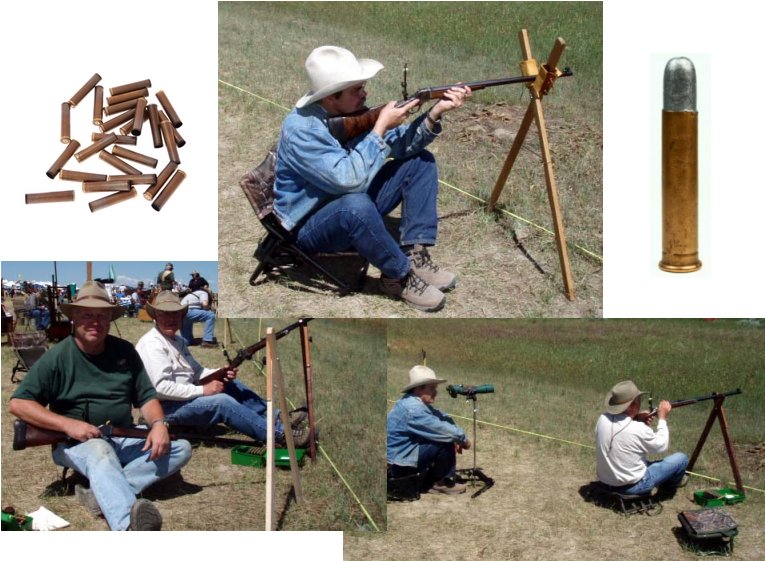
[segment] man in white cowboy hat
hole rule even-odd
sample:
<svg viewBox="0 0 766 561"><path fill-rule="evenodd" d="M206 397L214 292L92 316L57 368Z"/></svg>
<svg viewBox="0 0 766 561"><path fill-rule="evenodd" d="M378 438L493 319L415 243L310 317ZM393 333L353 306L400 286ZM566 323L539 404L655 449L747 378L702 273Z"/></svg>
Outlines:
<svg viewBox="0 0 766 561"><path fill-rule="evenodd" d="M387 460L390 476L397 477L409 475L415 468L420 475L419 480L420 492L455 494L466 492L465 484L455 483L456 452L470 448L471 444L464 431L446 414L433 407L438 385L447 381L438 378L432 369L422 365L416 365L409 372L409 384L401 391L405 395L397 401L389 413L387 420Z"/></svg>
<svg viewBox="0 0 766 561"><path fill-rule="evenodd" d="M641 396L647 392L641 392L632 381L624 381L615 385L605 397L605 412L600 415L596 425L596 473L599 481L626 494L649 494L656 486L671 496L675 489L685 483L685 470L688 463L688 456L678 451L658 461L647 461L647 454L659 454L668 450L669 438L667 419L672 407L668 400L661 401L657 410L658 421L656 431L651 428L652 418L648 411L641 411Z"/></svg>
<svg viewBox="0 0 766 561"><path fill-rule="evenodd" d="M123 315L121 306L111 304L104 286L97 282L85 282L72 303L63 303L61 309L73 323L73 334L56 345L36 362L11 397L10 412L22 420L39 427L65 433L70 439L55 446L52 455L56 464L74 469L89 479L91 489L77 488L76 493L90 510L100 510L112 530L160 530L162 519L156 507L146 499L136 499L136 495L154 483L180 470L191 458L191 445L185 440L171 441L161 405L137 353L130 343L108 334L110 323ZM146 439L113 437L103 438L98 426L108 424L118 427L132 426L132 406L138 407L150 430Z"/></svg>
<svg viewBox="0 0 766 561"><path fill-rule="evenodd" d="M312 51L305 63L311 88L284 121L277 149L274 209L283 226L296 234L298 246L309 252L335 252L354 248L382 273L380 287L387 294L401 299L419 310L431 312L441 310L446 300L443 292L455 287L457 276L434 265L427 248L436 243L438 220L437 211L438 173L433 155L425 149L441 132L441 117L446 112L460 107L470 92L469 88L453 88L431 108L407 126L403 124L417 100L398 108L392 101L382 109L373 128L342 144L329 132L328 118L351 113L364 108L366 97L365 83L384 67L380 62L369 59L358 59L347 49L334 46L321 46ZM385 227L383 218L400 204L402 208L399 240L395 240Z"/></svg>
<svg viewBox="0 0 766 561"><path fill-rule="evenodd" d="M209 427L222 423L256 440L265 442L267 437L266 402L250 388L235 378L238 372L234 368L227 372L225 380L213 380L199 386L199 381L217 370L205 368L192 356L183 338L175 334L181 327L187 309L171 291L161 291L152 303L147 303L146 309L155 322L155 326L138 341L136 348L156 389L168 421L173 424ZM305 411L291 411L292 431L296 447L304 447L308 444L309 432L302 424L306 417ZM285 435L281 420L275 422L275 439L277 443L285 443Z"/></svg>

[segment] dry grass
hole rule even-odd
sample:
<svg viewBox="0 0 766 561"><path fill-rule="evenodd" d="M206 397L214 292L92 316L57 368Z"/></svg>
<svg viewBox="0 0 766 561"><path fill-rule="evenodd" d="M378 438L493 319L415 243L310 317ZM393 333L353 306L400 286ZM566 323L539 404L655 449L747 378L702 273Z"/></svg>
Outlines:
<svg viewBox="0 0 766 561"><path fill-rule="evenodd" d="M459 283L439 317L592 317L602 315L602 262L576 248L575 244L600 256L602 221L602 143L600 102L600 67L581 78L588 88L561 80L544 104L576 292L573 303L565 298L554 237L502 212L488 216L481 202L449 187L453 185L484 201L489 196L527 104L522 90L506 89L486 97L479 93L466 109L447 115L444 135L428 148L436 154L443 182L439 198L440 229L438 246L432 252L438 264L459 274ZM319 44L344 44L393 65L407 59L418 72L417 82L436 83L482 72L487 76L506 72L507 60L499 66L496 51L462 53L445 32L440 50L423 49L404 41L390 41L382 32L359 35L361 31L305 17L300 8L270 10L268 6L222 4L219 13L219 78L249 93L219 83L219 276L222 314L232 317L269 316L279 317L308 313L324 317L419 317L423 314L382 296L377 286L378 271L371 269L362 291L341 299L333 293L282 277L262 280L254 288L247 281L257 262L251 255L264 233L237 184L240 177L258 163L276 137L287 110L305 90L303 62L308 52ZM502 208L550 230L551 220L536 132L533 126L499 203ZM373 83L372 97L397 94L398 70L391 69ZM571 18L577 30L589 30L593 43L601 43L600 20ZM423 11L414 10L408 14L408 25L433 25L436 21ZM582 61L582 44L566 56ZM509 33L505 42L516 46L515 33ZM253 22L268 32L253 33ZM477 5L477 19L487 7ZM497 102L498 94L508 101Z"/></svg>

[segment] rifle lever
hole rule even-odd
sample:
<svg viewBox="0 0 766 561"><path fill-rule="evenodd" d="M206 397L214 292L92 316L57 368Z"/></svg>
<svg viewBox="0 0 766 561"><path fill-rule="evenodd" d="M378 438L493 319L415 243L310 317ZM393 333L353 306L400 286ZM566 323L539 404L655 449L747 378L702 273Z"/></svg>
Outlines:
<svg viewBox="0 0 766 561"><path fill-rule="evenodd" d="M408 92L407 78L408 70L408 65L406 62L403 69L403 81L401 82L402 90L402 99L406 101L409 97Z"/></svg>

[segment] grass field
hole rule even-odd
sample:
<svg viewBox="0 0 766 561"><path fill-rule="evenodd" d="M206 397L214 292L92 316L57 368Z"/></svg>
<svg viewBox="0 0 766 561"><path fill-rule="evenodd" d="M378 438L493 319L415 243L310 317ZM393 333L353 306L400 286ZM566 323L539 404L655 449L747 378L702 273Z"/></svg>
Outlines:
<svg viewBox="0 0 766 561"><path fill-rule="evenodd" d="M307 460L301 470L302 489L307 501L301 507L288 500L292 482L289 470L276 470L275 519L282 530L358 530L385 529L384 409L385 397L385 322L316 320L308 324L313 341L311 351L316 417L320 432L320 450L316 465ZM145 496L156 501L164 517L164 530L264 530L265 470L234 465L230 461L230 448L202 445L195 448L191 461L182 471L182 476L161 482L146 491ZM44 496L62 474L50 459L50 448L46 446L19 451L11 450L13 418L7 411L8 400L16 386L10 382L11 370L16 363L12 349L2 344L2 505L14 505L18 512L32 512L42 505L70 522L69 530L107 530L104 520L90 517L73 496ZM289 401L296 405L305 397L299 333L295 331L277 343ZM227 349L235 351L260 339L269 325L278 330L296 320L231 320L231 327L234 338ZM261 395L265 395L265 380L258 360L245 362L238 377ZM134 343L150 328L150 324L122 317L111 331ZM220 350L195 347L192 354L204 365L216 366L225 364ZM224 342L223 321L218 320L216 330L219 341ZM201 324L195 324L196 335L201 335ZM340 474L347 480L348 487L341 481ZM354 500L349 487L360 499Z"/></svg>
<svg viewBox="0 0 766 561"><path fill-rule="evenodd" d="M456 272L461 280L439 317L589 317L601 315L602 191L602 26L601 3L219 3L219 251L221 310L225 316L287 316L309 313L325 317L417 317L421 314L379 294L374 269L361 292L341 299L331 293L280 277L251 288L247 281L257 262L251 256L263 232L238 186L239 178L257 164L275 139L287 112L306 89L304 59L313 48L325 44L343 45L360 56L380 59L387 68L369 84L371 104L400 97L401 68L406 61L410 69L410 91L424 86L518 75L521 56L517 35L522 27L528 30L534 56L544 60L558 35L568 44L560 65L573 67L575 78L560 81L543 102L577 296L573 303L565 299L554 237L539 228L552 228L537 135L533 125L494 214L484 213L482 201L488 199L528 103L523 86L479 91L465 108L448 114L444 135L428 148L437 156L442 183L439 197L440 241L432 254L443 267Z"/></svg>
<svg viewBox="0 0 766 561"><path fill-rule="evenodd" d="M413 503L388 503L388 534L371 537L347 536L344 547L346 559L448 558L453 559L584 559L637 558L651 549L666 559L692 559L697 556L683 548L676 539L678 511L699 508L689 500L695 490L719 487L733 480L719 429L714 426L687 487L666 503L660 516L625 518L587 502L580 496L581 488L594 479L593 429L607 391L619 380L630 379L653 395L656 404L661 399L673 400L742 388L743 394L726 399L725 408L748 500L728 509L740 526L734 554L739 559L761 560L764 553L764 321L642 320L398 320L389 322L388 404L399 398L409 367L420 362L421 349L426 351L426 363L450 383L495 384L495 393L478 397L477 463L497 483L478 498L425 496ZM669 418L671 449L691 454L711 408L711 401L672 411ZM450 414L471 435L471 404L463 399L451 399L442 388L435 405ZM471 453L458 457L458 468L472 467Z"/></svg>

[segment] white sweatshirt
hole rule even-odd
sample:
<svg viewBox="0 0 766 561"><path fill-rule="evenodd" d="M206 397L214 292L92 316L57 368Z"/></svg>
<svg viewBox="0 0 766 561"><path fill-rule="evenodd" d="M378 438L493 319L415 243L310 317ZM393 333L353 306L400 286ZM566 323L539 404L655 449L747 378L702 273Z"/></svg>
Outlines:
<svg viewBox="0 0 766 561"><path fill-rule="evenodd" d="M610 486L620 486L634 484L642 479L646 471L646 454L662 453L668 449L669 441L669 432L666 420L658 420L656 431L642 422L634 421L625 414L615 415L604 413L599 418L596 425L596 470L598 480Z"/></svg>

